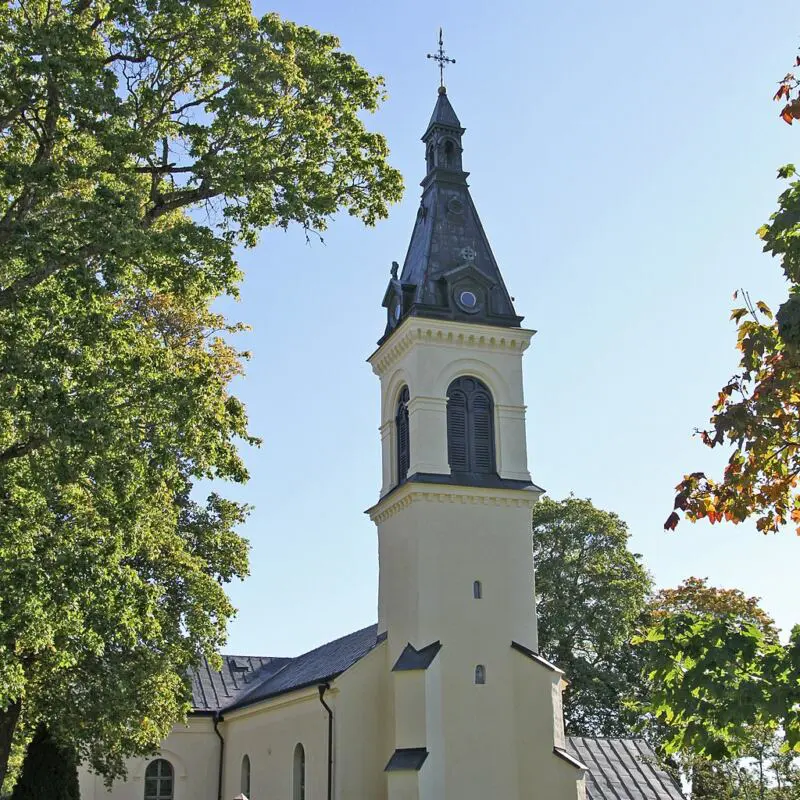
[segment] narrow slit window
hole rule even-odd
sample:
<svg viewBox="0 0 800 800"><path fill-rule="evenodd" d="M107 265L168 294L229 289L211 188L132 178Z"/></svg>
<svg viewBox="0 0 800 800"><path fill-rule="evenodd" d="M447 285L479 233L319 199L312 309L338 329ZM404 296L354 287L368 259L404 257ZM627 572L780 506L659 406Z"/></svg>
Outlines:
<svg viewBox="0 0 800 800"><path fill-rule="evenodd" d="M302 744L298 743L295 747L293 765L293 800L305 800L305 752Z"/></svg>
<svg viewBox="0 0 800 800"><path fill-rule="evenodd" d="M479 664L475 668L475 684L482 685L486 683L486 669L484 665Z"/></svg>
<svg viewBox="0 0 800 800"><path fill-rule="evenodd" d="M251 779L251 766L249 757L246 753L242 758L241 773L241 781L240 785L241 791L249 800L251 791L250 787Z"/></svg>
<svg viewBox="0 0 800 800"><path fill-rule="evenodd" d="M474 599L482 599L482 586L481 581L475 580L473 584L473 595Z"/></svg>

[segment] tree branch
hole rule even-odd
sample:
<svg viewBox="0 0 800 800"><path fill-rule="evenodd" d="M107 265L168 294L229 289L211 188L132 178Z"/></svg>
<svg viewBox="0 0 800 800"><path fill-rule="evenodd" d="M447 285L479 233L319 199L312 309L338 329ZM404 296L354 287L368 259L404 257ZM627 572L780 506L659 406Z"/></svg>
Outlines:
<svg viewBox="0 0 800 800"><path fill-rule="evenodd" d="M33 452L45 442L44 438L32 437L25 442L17 442L4 450L0 451L0 462L10 461L10 460L28 455Z"/></svg>

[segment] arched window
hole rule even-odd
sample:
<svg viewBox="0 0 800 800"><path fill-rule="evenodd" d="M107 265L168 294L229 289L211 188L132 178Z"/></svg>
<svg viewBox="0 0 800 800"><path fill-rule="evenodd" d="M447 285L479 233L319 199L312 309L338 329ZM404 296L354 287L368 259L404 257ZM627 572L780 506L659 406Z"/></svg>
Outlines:
<svg viewBox="0 0 800 800"><path fill-rule="evenodd" d="M241 793L245 795L249 800L251 791L250 787L251 781L251 767L249 755L245 754L242 759L241 770L241 784L240 782Z"/></svg>
<svg viewBox="0 0 800 800"><path fill-rule="evenodd" d="M409 400L409 391L407 386L402 389L399 397L395 419L397 442L397 484L402 483L407 477L410 461L409 420L408 404Z"/></svg>
<svg viewBox="0 0 800 800"><path fill-rule="evenodd" d="M435 165L434 160L434 148L433 144L428 146L426 154L427 170L429 172L433 170Z"/></svg>
<svg viewBox="0 0 800 800"><path fill-rule="evenodd" d="M482 599L482 585L480 581L476 580L473 584L473 595L474 599Z"/></svg>
<svg viewBox="0 0 800 800"><path fill-rule="evenodd" d="M453 169L455 166L455 147L453 142L449 139L445 141L444 150L444 167L448 169Z"/></svg>
<svg viewBox="0 0 800 800"><path fill-rule="evenodd" d="M475 378L467 376L456 379L450 385L447 392L447 424L448 460L452 473L490 474L495 472L495 460L493 410L493 399L490 391L482 382Z"/></svg>
<svg viewBox="0 0 800 800"><path fill-rule="evenodd" d="M294 752L293 769L293 800L305 800L305 752L302 744L298 743L295 748Z"/></svg>
<svg viewBox="0 0 800 800"><path fill-rule="evenodd" d="M174 796L174 773L173 768L170 762L164 759L156 759L147 766L145 773L145 783L144 800L173 800Z"/></svg>
<svg viewBox="0 0 800 800"><path fill-rule="evenodd" d="M484 665L479 664L475 668L475 684L482 685L486 683L486 670Z"/></svg>

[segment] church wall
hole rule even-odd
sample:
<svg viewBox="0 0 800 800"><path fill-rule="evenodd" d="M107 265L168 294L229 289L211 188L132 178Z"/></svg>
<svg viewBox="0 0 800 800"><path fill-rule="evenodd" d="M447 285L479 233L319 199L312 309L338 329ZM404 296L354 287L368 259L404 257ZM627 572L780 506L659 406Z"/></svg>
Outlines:
<svg viewBox="0 0 800 800"><path fill-rule="evenodd" d="M335 800L386 800L387 790L385 767L393 751L389 728L392 720L387 712L390 676L387 644L383 643L335 680L333 687L335 693L333 700L335 733L334 737L335 751L334 773L335 781Z"/></svg>
<svg viewBox="0 0 800 800"><path fill-rule="evenodd" d="M175 800L217 800L217 786L219 743L214 731L211 718L198 716L189 718L187 726L177 725L164 742L159 755L145 759L131 759L127 760L128 778L124 781L116 781L110 792L105 788L102 778L89 772L85 767L81 767L79 774L81 800L144 800L144 775L147 765L155 758L160 757L169 761L173 766L175 777Z"/></svg>
<svg viewBox="0 0 800 800"><path fill-rule="evenodd" d="M390 629L390 658L393 664L408 641L419 649L439 639L451 648L459 642L459 657L473 668L499 647L504 652L514 640L536 649L530 509L537 495L512 491L406 484L373 515L379 525L380 592L379 597L379 629ZM484 596L476 601L473 596L473 583L480 580Z"/></svg>
<svg viewBox="0 0 800 800"><path fill-rule="evenodd" d="M327 789L327 745L328 715L319 701L319 692L315 685L308 689L228 713L220 727L225 740L224 800L229 800L241 792L241 765L244 754L249 755L251 767L251 796L259 800L275 798L292 799L295 746L302 743L305 753L306 777L306 797L310 800L324 800Z"/></svg>
<svg viewBox="0 0 800 800"><path fill-rule="evenodd" d="M435 485L405 485L373 512L379 527L382 611L389 633L390 660L393 664L408 641L418 649L438 640L443 646L424 676L429 679L422 693L413 673L395 678L397 714L396 747L427 747L430 754L419 774L420 797L437 798L521 797L515 724L515 695L512 641L536 647L530 511L538 493ZM548 738L547 752L552 756L552 707L545 716L534 717L526 723ZM476 666L484 667L486 684L476 684ZM481 581L481 597L475 599L473 589L475 580Z"/></svg>
<svg viewBox="0 0 800 800"><path fill-rule="evenodd" d="M553 746L566 747L561 700L562 678L560 674L516 651L512 651L514 706L513 710L518 773L521 799L528 800L585 800L585 784L581 770L554 754Z"/></svg>

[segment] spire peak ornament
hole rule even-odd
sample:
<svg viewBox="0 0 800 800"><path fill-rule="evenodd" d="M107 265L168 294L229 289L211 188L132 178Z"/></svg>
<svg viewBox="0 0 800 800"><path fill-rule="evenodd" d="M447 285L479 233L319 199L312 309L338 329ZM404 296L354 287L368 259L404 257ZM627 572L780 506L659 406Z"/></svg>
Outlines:
<svg viewBox="0 0 800 800"><path fill-rule="evenodd" d="M437 52L433 54L427 54L427 58L435 60L438 63L440 72L440 82L439 93L443 95L446 91L444 80L444 70L447 64L456 64L456 59L447 57L443 45L443 36L442 29L440 26L439 33L439 38L438 42L439 46Z"/></svg>

